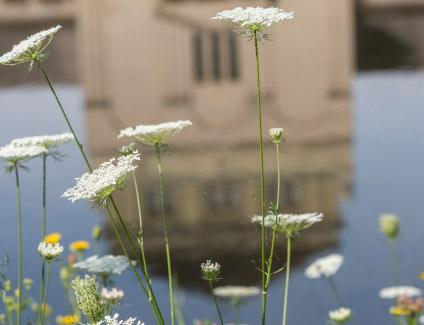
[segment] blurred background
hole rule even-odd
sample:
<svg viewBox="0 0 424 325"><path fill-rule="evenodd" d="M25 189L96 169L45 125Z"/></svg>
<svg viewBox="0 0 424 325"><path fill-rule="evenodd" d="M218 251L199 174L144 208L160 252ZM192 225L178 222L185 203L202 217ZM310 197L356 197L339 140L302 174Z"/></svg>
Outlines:
<svg viewBox="0 0 424 325"><path fill-rule="evenodd" d="M339 307L325 280L309 280L303 274L305 267L317 258L333 252L345 255L345 263L335 278L344 299L359 324L390 324L388 309L391 303L378 298L379 289L392 285L390 247L378 227L378 216L383 213L397 213L401 219L401 234L398 242L401 284L420 285L418 274L424 267L417 248L423 229L421 188L423 159L422 136L424 74L420 69L424 61L424 0L325 0L321 1L289 0L260 1L178 0L0 0L0 54L29 35L58 24L63 26L49 46L50 55L44 66L93 162L97 165L115 155L118 147L129 142L116 140L120 129L141 124L154 124L177 120L191 120L194 124L170 140L170 150L163 160L172 262L178 279L182 310L188 325L196 318L218 320L206 283L199 278L201 262L211 259L222 264L224 279L218 284L260 286L260 229L250 223L250 217L260 212L260 176L254 43L235 35L230 25L209 19L218 12L238 6L273 6L295 12L295 18L269 31L272 40L259 46L264 136L271 127L285 128L287 142L280 146L282 175L281 210L286 213L324 212L325 221L301 233L293 245L294 269L290 285L288 324L325 324L328 311ZM1 146L19 137L68 132L66 125L39 71L27 72L24 65L12 67L0 66ZM62 148L66 158L48 166L48 186L47 231L62 232L64 245L79 239L90 240L92 227L97 223L103 226L101 254L122 254L111 227L99 210L84 202L71 203L59 196L86 170L75 144L68 144ZM160 205L160 191L154 150L141 148L142 159L137 174L141 192L147 258L162 310L167 311L168 301L165 254ZM41 162L36 160L28 164L32 171L22 175L24 233L24 276L34 278L34 298L39 287L39 258L35 252L41 236ZM3 195L1 253L11 256L11 277L16 279L16 203L13 177L2 175L0 186ZM124 316L137 316L148 324L154 323L154 317L140 290L134 286L134 275L129 271L116 279L116 285L126 291L125 307L117 311ZM264 141L266 206L276 201L277 172L274 144ZM272 278L268 310L270 324L280 323L282 316L284 276L283 271ZM134 191L130 185L117 201L128 223L137 222L137 208ZM49 295L54 315L67 313L57 267ZM249 324L260 324L260 297L247 300L241 311L242 320ZM284 238L278 238L276 270L285 264ZM224 319L234 321L234 311L221 299Z"/></svg>

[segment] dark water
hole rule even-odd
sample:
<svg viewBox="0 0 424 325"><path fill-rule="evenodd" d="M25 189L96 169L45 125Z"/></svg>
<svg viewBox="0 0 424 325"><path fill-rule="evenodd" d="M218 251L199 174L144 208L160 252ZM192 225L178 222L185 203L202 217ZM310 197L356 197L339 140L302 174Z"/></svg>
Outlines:
<svg viewBox="0 0 424 325"><path fill-rule="evenodd" d="M400 72L361 73L353 82L353 173L351 196L337 203L341 226L325 230L336 242L317 251L306 253L292 269L288 308L288 324L325 324L328 311L338 307L325 279L311 280L304 277L303 272L306 266L316 258L335 251L345 256L345 262L335 279L347 305L353 310L356 324L391 324L388 310L391 302L378 299L378 290L391 284L392 275L389 245L379 232L377 219L381 213L396 213L401 219L401 230L399 238L399 256L401 285L420 285L417 275L424 267L420 251L424 222L422 193L424 152L421 148L424 131L422 127L424 96L424 72ZM105 223L104 216L84 202L70 203L59 196L74 183L73 177L78 177L86 170L75 146L72 142L61 148L68 157L60 163L48 164L48 232L60 231L63 235L62 243L66 248L73 240L90 240L92 225ZM67 132L66 126L48 90L44 88L19 88L0 90L0 107L2 114L0 121L2 145L17 137ZM29 162L30 173L21 172L24 245L24 276L38 280L40 260L36 252L41 235L41 159ZM0 181L2 214L0 245L2 255L8 252L12 261L11 270L16 270L17 242L15 183L12 176L2 175ZM182 281L180 288L181 301L187 325L195 318L218 319L205 283L203 288ZM118 310L122 317L137 316L148 324L154 324L154 318L144 296L135 284L132 272L128 271L123 275L115 278L117 286L126 292L125 307ZM82 90L76 87L61 87L59 93L78 134L84 139L84 118ZM285 275L281 273L272 278L268 301L268 324L281 324ZM67 313L56 264L52 270L52 283L48 301L54 307L54 315ZM248 300L241 310L243 323L259 324L261 308L259 297ZM168 309L167 280L159 269L153 277L153 286L165 314ZM220 299L224 320L234 320L234 311ZM101 251L106 254L115 246L113 242L103 239ZM36 280L32 291L33 297L38 297L39 286ZM261 286L254 279L245 284ZM17 274L11 272L12 281L16 284ZM237 256L237 248L227 248ZM314 237L305 235L304 242Z"/></svg>

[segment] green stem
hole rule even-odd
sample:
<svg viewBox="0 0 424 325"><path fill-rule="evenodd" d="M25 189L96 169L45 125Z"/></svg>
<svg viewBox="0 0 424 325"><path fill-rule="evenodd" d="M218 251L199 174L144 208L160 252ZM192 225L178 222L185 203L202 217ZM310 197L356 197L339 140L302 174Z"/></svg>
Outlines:
<svg viewBox="0 0 424 325"><path fill-rule="evenodd" d="M330 287L338 302L341 308L345 306L345 304L339 291L333 278L333 277L329 276L331 277L326 277L329 283Z"/></svg>
<svg viewBox="0 0 424 325"><path fill-rule="evenodd" d="M214 293L213 288L212 282L213 281L209 280L210 287L213 298L219 315L220 320L222 325L224 324L223 321L221 313L217 303L216 297Z"/></svg>
<svg viewBox="0 0 424 325"><path fill-rule="evenodd" d="M123 243L115 222L111 213L110 209L108 205L106 205L106 208L114 229L117 237L126 257L127 257L128 262L134 273L140 286L147 297L155 315L158 324L164 324L162 317L160 313L159 309L156 304L156 303L155 299L153 304L153 296L148 293L139 276L135 268ZM110 198L115 208L115 212L117 209L115 205L111 196L110 197ZM150 285L148 281L147 280L147 284L150 288ZM129 237L126 231L127 237L128 238ZM160 318L159 320L159 316L160 314Z"/></svg>
<svg viewBox="0 0 424 325"><path fill-rule="evenodd" d="M287 309L288 291L289 281L290 265L291 247L291 234L287 234L287 259L286 278L285 290L284 301L283 320L283 325L287 324L286 323Z"/></svg>
<svg viewBox="0 0 424 325"><path fill-rule="evenodd" d="M140 236L138 240L142 255L143 263L145 272L148 278L148 273L147 266L144 249L143 233L142 218L141 207L139 194L137 182L135 173L136 172L132 171L133 179L135 188L137 203L139 220L140 232Z"/></svg>
<svg viewBox="0 0 424 325"><path fill-rule="evenodd" d="M20 195L19 176L18 169L18 165L15 161L14 166L16 179L17 193L17 200L18 222L18 289L19 293L18 297L17 320L17 324L20 325L21 319L21 300L22 292L21 288L22 284L22 247L21 224L21 214Z"/></svg>
<svg viewBox="0 0 424 325"><path fill-rule="evenodd" d="M43 307L40 324L43 324L44 320L46 307L47 303L47 299L49 286L50 270L50 261L47 261L47 269L46 286L45 294L44 298Z"/></svg>
<svg viewBox="0 0 424 325"><path fill-rule="evenodd" d="M42 306L43 305L44 291L45 272L45 260L43 256L42 260L41 279L40 298L38 314L38 324L41 324Z"/></svg>
<svg viewBox="0 0 424 325"><path fill-rule="evenodd" d="M276 208L278 211L279 207L280 191L280 166L279 149L279 145L277 142L276 146L277 162L277 178L278 176L277 183L277 193Z"/></svg>
<svg viewBox="0 0 424 325"><path fill-rule="evenodd" d="M13 325L13 317L11 311L7 308L6 307L7 316L8 314L9 325Z"/></svg>
<svg viewBox="0 0 424 325"><path fill-rule="evenodd" d="M273 257L275 243L276 233L277 227L274 227L272 241L270 256L268 260L267 273L265 289L265 292L267 292L267 288L268 289L271 276L271 272Z"/></svg>
<svg viewBox="0 0 424 325"><path fill-rule="evenodd" d="M258 110L259 132L260 148L261 170L261 201L262 223L262 232L261 230L262 238L262 256L261 260L262 280L263 295L262 304L262 324L264 325L265 323L266 297L265 284L265 213L264 190L264 173L263 150L262 130L261 113L261 102L260 83L259 64L258 45L257 32L255 29L254 34L255 47L256 59L257 81L257 90Z"/></svg>
<svg viewBox="0 0 424 325"><path fill-rule="evenodd" d="M131 266L139 281L139 282L148 298L156 315L156 311L160 320L159 324L164 324L164 322L158 305L155 296L151 287L150 280L144 270L141 266L141 262L131 238L123 220L117 207L112 196L110 194L109 198L113 206L128 241L129 242L138 263L148 286L149 294L147 294L146 288L142 284L134 267L132 264L128 254L123 244L118 231L117 230L112 216L109 208L107 205L107 210L115 229L116 234L127 257Z"/></svg>
<svg viewBox="0 0 424 325"><path fill-rule="evenodd" d="M390 240L391 247L391 251L393 268L393 282L394 286L398 286L399 284L399 279L398 262L396 246L396 242L395 239L391 239L393 240Z"/></svg>
<svg viewBox="0 0 424 325"><path fill-rule="evenodd" d="M42 188L43 192L42 197L42 240L43 242L46 235L46 157L47 157L46 153L43 153L43 175ZM40 325L43 297L44 292L45 270L45 259L43 258L42 257L41 276L40 300L39 306L38 317L38 322Z"/></svg>
<svg viewBox="0 0 424 325"><path fill-rule="evenodd" d="M57 95L52 85L49 80L45 71L38 59L35 59L36 62L38 66L49 86L60 108L69 128L74 137L76 143L81 153L90 172L92 172L92 169L87 158L85 154L82 146L78 140L78 139L75 133L65 112Z"/></svg>
<svg viewBox="0 0 424 325"><path fill-rule="evenodd" d="M160 156L159 143L155 144L156 149L159 177L160 181L161 197L162 207L162 211L164 230L165 241L167 261L168 272L169 288L170 301L171 313L171 321L172 325L174 325L174 308L173 299L172 280L171 261L170 256L170 252L168 238L167 221L165 205L164 189L161 162Z"/></svg>

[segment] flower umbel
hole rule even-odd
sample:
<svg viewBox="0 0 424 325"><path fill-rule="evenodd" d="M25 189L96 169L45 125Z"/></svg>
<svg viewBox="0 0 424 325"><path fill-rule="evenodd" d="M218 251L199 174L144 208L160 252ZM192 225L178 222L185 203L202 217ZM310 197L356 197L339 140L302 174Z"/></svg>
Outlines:
<svg viewBox="0 0 424 325"><path fill-rule="evenodd" d="M117 256L107 255L100 258L96 255L95 255L75 264L74 263L74 268L83 270L88 272L102 274L112 274L119 275L124 271L130 266L125 256ZM136 265L136 261L132 261L133 265Z"/></svg>
<svg viewBox="0 0 424 325"><path fill-rule="evenodd" d="M16 65L22 63L28 62L32 62L35 60L43 61L48 55L42 52L44 51L51 41L54 35L62 26L58 25L58 26L42 31L30 36L26 39L15 45L11 51L4 54L0 57L0 64L7 65Z"/></svg>
<svg viewBox="0 0 424 325"><path fill-rule="evenodd" d="M122 290L118 290L117 288L113 288L110 290L109 290L106 288L102 288L101 293L101 295L109 304L114 305L122 299L123 299L124 295L124 291Z"/></svg>
<svg viewBox="0 0 424 325"><path fill-rule="evenodd" d="M257 287L235 286L221 286L223 287L218 287L214 289L214 293L218 296L225 297L240 297L240 298L253 296L257 295L261 292L259 288Z"/></svg>
<svg viewBox="0 0 424 325"><path fill-rule="evenodd" d="M409 297L420 296L423 292L418 288L411 286L397 286L393 287L383 288L379 293L380 298L394 299L400 296L405 296Z"/></svg>
<svg viewBox="0 0 424 325"><path fill-rule="evenodd" d="M63 134L28 137L16 139L11 142L11 144L20 147L35 146L39 146L43 147L47 149L58 147L61 145L74 139L74 136L70 133L63 133Z"/></svg>
<svg viewBox="0 0 424 325"><path fill-rule="evenodd" d="M273 229L276 228L276 231L290 236L294 233L296 233L311 226L316 223L322 221L323 215L322 213L308 213L299 215L293 214L288 214L268 215L264 218L265 222L265 227ZM252 216L252 222L256 222L262 224L262 216Z"/></svg>
<svg viewBox="0 0 424 325"><path fill-rule="evenodd" d="M61 197L66 197L73 202L77 200L84 199L92 201L99 200L104 206L108 197L116 190L123 190L126 185L126 181L125 177L128 172L135 170L137 166L133 164L135 160L140 160L140 155L136 150L133 154L119 157L117 163L114 163L115 158L110 159L110 161L102 164L95 170L91 173L84 174L81 178L77 178L77 185L65 192Z"/></svg>
<svg viewBox="0 0 424 325"><path fill-rule="evenodd" d="M134 127L129 127L125 129L120 131L118 138L127 137L133 138L140 144L148 146L153 146L162 143L169 138L177 134L184 128L188 126L192 125L191 121L183 121L179 120L181 121L163 123L156 125L141 125Z"/></svg>
<svg viewBox="0 0 424 325"><path fill-rule="evenodd" d="M337 273L338 269L340 268L343 263L343 256L339 254L332 254L318 259L306 268L305 272L305 276L312 279L316 278L320 278L322 276L329 277Z"/></svg>
<svg viewBox="0 0 424 325"><path fill-rule="evenodd" d="M10 144L0 148L0 160L2 160L14 164L18 162L25 161L38 156L47 151L44 147L36 145L32 146L28 146L22 147Z"/></svg>
<svg viewBox="0 0 424 325"><path fill-rule="evenodd" d="M283 142L285 142L285 140L284 135L283 137L284 132L283 128L272 128L269 130L270 140L270 141L276 144Z"/></svg>
<svg viewBox="0 0 424 325"><path fill-rule="evenodd" d="M119 314L116 314L112 317L108 315L104 317L105 318L96 324L97 325L102 325L100 324L111 325L134 325L136 318L130 318L124 321L122 320L118 320ZM138 325L143 325L145 324L140 322L142 321L138 321L137 324Z"/></svg>
<svg viewBox="0 0 424 325"><path fill-rule="evenodd" d="M209 281L216 281L220 279L218 278L221 268L221 266L217 263L212 263L211 260L207 260L206 262L201 264L201 268L202 278Z"/></svg>
<svg viewBox="0 0 424 325"><path fill-rule="evenodd" d="M42 257L49 261L54 259L60 256L64 249L59 243L52 244L44 241L40 243L38 247L38 251L41 257Z"/></svg>
<svg viewBox="0 0 424 325"><path fill-rule="evenodd" d="M399 220L397 216L393 214L382 214L380 217L380 226L381 230L388 238L392 240L395 239L398 233L399 227Z"/></svg>
<svg viewBox="0 0 424 325"><path fill-rule="evenodd" d="M342 307L338 309L333 311L330 311L329 314L330 319L337 323L338 324L343 324L349 320L351 316L351 310L347 308Z"/></svg>

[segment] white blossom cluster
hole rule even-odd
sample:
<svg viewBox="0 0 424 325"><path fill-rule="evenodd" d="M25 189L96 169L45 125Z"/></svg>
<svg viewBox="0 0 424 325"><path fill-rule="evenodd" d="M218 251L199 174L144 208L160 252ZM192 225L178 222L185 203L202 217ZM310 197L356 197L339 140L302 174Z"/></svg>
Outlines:
<svg viewBox="0 0 424 325"><path fill-rule="evenodd" d="M0 160L11 162L21 161L30 159L35 157L47 151L44 147L36 145L23 147L17 146L13 144L9 144L0 148Z"/></svg>
<svg viewBox="0 0 424 325"><path fill-rule="evenodd" d="M279 142L284 142L284 136L283 138L284 130L283 128L272 128L269 130L270 140L270 141L276 144L281 143Z"/></svg>
<svg viewBox="0 0 424 325"><path fill-rule="evenodd" d="M58 243L53 244L49 243L47 243L43 241L39 244L38 249L39 255L47 260L51 260L57 258L62 253L64 249L63 246Z"/></svg>
<svg viewBox="0 0 424 325"><path fill-rule="evenodd" d="M118 320L119 314L115 314L113 317L109 316L105 316L104 319L97 323L96 325L102 325L100 324L111 325L134 325L136 318L130 318L124 321L122 320ZM145 324L140 322L142 321L138 321L137 324L138 325L143 325Z"/></svg>
<svg viewBox="0 0 424 325"><path fill-rule="evenodd" d="M305 272L305 276L312 279L319 278L322 276L329 277L337 273L338 269L342 266L344 258L341 254L332 254L318 259L306 268Z"/></svg>
<svg viewBox="0 0 424 325"><path fill-rule="evenodd" d="M88 272L102 274L110 274L119 275L124 271L130 266L126 257L121 255L121 256L106 255L100 258L96 255L89 257L84 260L74 264L73 267L77 269L83 270ZM137 263L134 261L131 262L135 265Z"/></svg>
<svg viewBox="0 0 424 325"><path fill-rule="evenodd" d="M129 127L125 129L120 131L118 138L127 137L134 138L138 142L144 145L148 145L152 146L157 144L162 143L167 139L177 134L184 128L192 125L192 122L187 120L183 121L179 120L181 121L163 123L156 125L139 125L135 127Z"/></svg>
<svg viewBox="0 0 424 325"><path fill-rule="evenodd" d="M125 188L125 175L129 172L134 170L138 167L132 163L140 159L140 155L137 150L132 154L119 157L117 163L114 163L115 158L110 159L110 161L101 164L98 169L95 170L91 173L86 173L80 178L76 178L78 184L72 188L67 190L61 197L66 197L73 202L80 199L93 200L99 200L103 201L116 190Z"/></svg>
<svg viewBox="0 0 424 325"><path fill-rule="evenodd" d="M394 299L400 296L406 296L410 297L419 296L422 294L422 291L418 288L411 286L395 286L393 287L383 288L379 293L379 297L381 298L390 299Z"/></svg>
<svg viewBox="0 0 424 325"><path fill-rule="evenodd" d="M261 292L259 288L255 287L237 286L224 286L220 287L216 287L213 291L217 296L226 297L238 297L236 298L248 297L257 295Z"/></svg>
<svg viewBox="0 0 424 325"><path fill-rule="evenodd" d="M106 299L109 303L114 304L118 301L124 297L124 291L122 290L118 290L117 288L113 288L110 290L109 290L106 288L102 288L101 293L100 293L102 297Z"/></svg>
<svg viewBox="0 0 424 325"><path fill-rule="evenodd" d="M16 64L30 61L34 59L33 55L37 55L43 51L50 41L54 35L62 26L58 25L58 26L42 31L30 36L26 39L15 45L11 51L4 54L0 57L0 64L8 65L12 65ZM47 38L47 43L42 47L43 43Z"/></svg>
<svg viewBox="0 0 424 325"><path fill-rule="evenodd" d="M63 134L28 137L16 139L10 143L18 147L37 146L41 146L47 149L57 147L61 145L74 139L74 136L70 133L63 133Z"/></svg>
<svg viewBox="0 0 424 325"><path fill-rule="evenodd" d="M201 264L201 268L202 278L210 281L217 280L217 278L220 272L221 268L221 266L216 262L214 263L210 261L212 260L207 260L206 262Z"/></svg>
<svg viewBox="0 0 424 325"><path fill-rule="evenodd" d="M338 309L333 311L330 311L329 314L330 319L336 322L343 323L350 319L351 314L351 310L348 308L342 307Z"/></svg>
<svg viewBox="0 0 424 325"><path fill-rule="evenodd" d="M307 228L318 222L322 221L323 215L322 213L307 213L299 215L293 214L289 214L267 215L264 219L265 223L265 227L273 229L276 228L276 231L285 234L290 235L299 231ZM257 215L252 217L252 222L256 222L262 224L262 216Z"/></svg>
<svg viewBox="0 0 424 325"><path fill-rule="evenodd" d="M282 21L294 18L294 12L288 13L281 9L272 7L268 8L258 7L250 7L244 8L238 7L231 10L226 10L219 13L214 17L210 18L216 20L222 20L236 24L243 28L253 31L261 30L262 31L270 28L280 24Z"/></svg>

